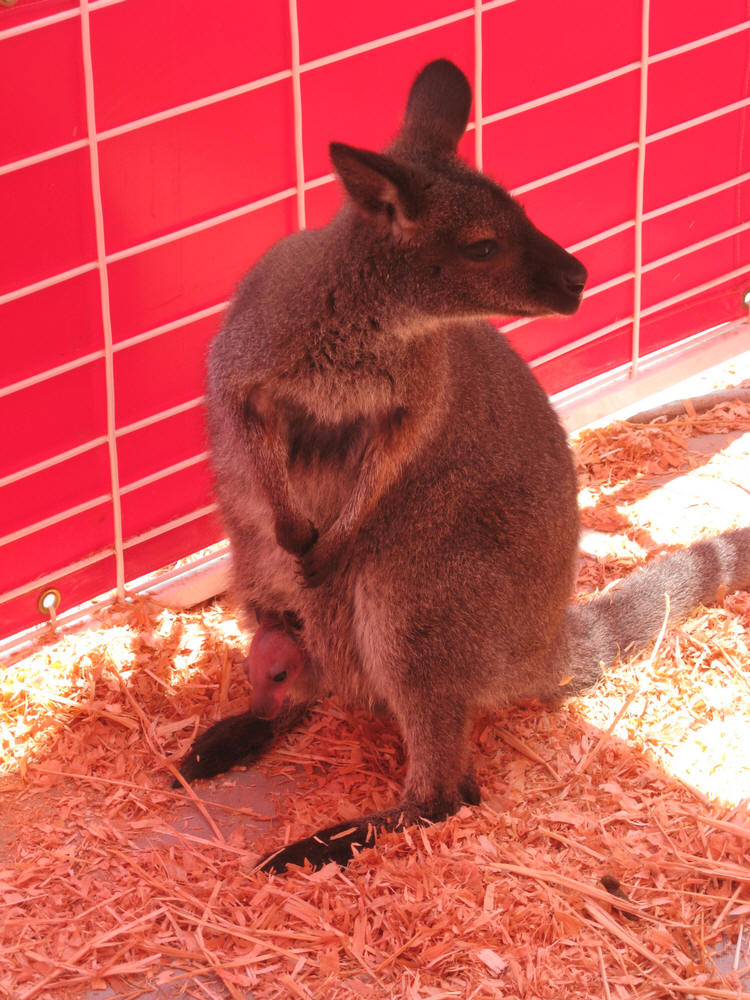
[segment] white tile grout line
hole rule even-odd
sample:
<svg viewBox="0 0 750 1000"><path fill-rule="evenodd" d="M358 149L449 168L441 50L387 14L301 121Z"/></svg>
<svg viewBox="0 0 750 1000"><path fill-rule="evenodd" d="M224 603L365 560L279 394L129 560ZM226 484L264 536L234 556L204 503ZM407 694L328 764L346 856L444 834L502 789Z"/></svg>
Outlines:
<svg viewBox="0 0 750 1000"><path fill-rule="evenodd" d="M69 575L114 555L114 549L109 547L83 559L67 565L55 571L50 572L10 591L0 594L0 605L58 580L62 577Z"/></svg>
<svg viewBox="0 0 750 1000"><path fill-rule="evenodd" d="M0 398L39 384L45 381L99 360L105 357L104 351L100 350L79 357L50 369L47 369L40 373L26 378L0 388Z"/></svg>
<svg viewBox="0 0 750 1000"><path fill-rule="evenodd" d="M750 20L745 20L727 28L711 34L703 36L695 40L654 54L649 57L650 64L654 64L686 53L721 40L746 30L750 28Z"/></svg>
<svg viewBox="0 0 750 1000"><path fill-rule="evenodd" d="M199 396L180 404L141 419L123 427L117 429L116 436L118 438L148 427L202 405L204 401L205 396Z"/></svg>
<svg viewBox="0 0 750 1000"><path fill-rule="evenodd" d="M23 538L52 526L64 520L85 512L110 501L112 494L104 494L36 522L25 527L0 537L0 547L10 544Z"/></svg>
<svg viewBox="0 0 750 1000"><path fill-rule="evenodd" d="M44 28L57 23L80 16L80 8L73 8L50 15L29 21L11 28L0 31L0 42L8 38ZM125 0L92 0L89 6L91 11L125 2Z"/></svg>
<svg viewBox="0 0 750 1000"><path fill-rule="evenodd" d="M100 436L85 443L34 464L9 474L0 479L0 489L28 477L45 471L57 465L75 458L107 443L107 436Z"/></svg>
<svg viewBox="0 0 750 1000"><path fill-rule="evenodd" d="M648 87L649 51L650 0L642 0L641 19L641 56L640 67L639 100L638 151L636 174L636 195L634 241L633 323L631 349L631 378L637 376L640 353L640 336L643 256L643 227L645 170L647 146Z"/></svg>
<svg viewBox="0 0 750 1000"><path fill-rule="evenodd" d="M0 547L7 545L106 503L111 500L111 494L104 494L28 525L4 536L0 537ZM123 496L162 480L208 460L208 452L203 452L158 471L126 485L121 488L120 493Z"/></svg>
<svg viewBox="0 0 750 1000"><path fill-rule="evenodd" d="M474 57L475 61L474 72L474 123L475 127L474 136L474 147L476 168L481 171L483 167L483 61L482 0L474 0Z"/></svg>
<svg viewBox="0 0 750 1000"><path fill-rule="evenodd" d="M302 104L301 89L299 32L297 0L289 0L290 43L291 63L294 145L296 186L297 220L298 231L306 228L306 207L304 173L304 159L302 117Z"/></svg>
<svg viewBox="0 0 750 1000"><path fill-rule="evenodd" d="M105 355L106 418L113 515L113 536L116 571L116 588L118 597L123 598L125 591L122 514L119 488L119 476L117 446L115 435L116 422L115 409L115 387L112 336L102 197L100 180L94 92L94 82L90 28L89 0L80 0L80 17L87 127L89 138L91 180L95 227Z"/></svg>
<svg viewBox="0 0 750 1000"><path fill-rule="evenodd" d="M134 245L120 251L112 252L105 257L108 265L149 251L229 222L295 196L297 188L289 188L281 191L191 225L174 230L160 236Z"/></svg>
<svg viewBox="0 0 750 1000"><path fill-rule="evenodd" d="M194 511L148 530L125 541L124 546L126 550L153 539L215 512L218 508L214 502Z"/></svg>

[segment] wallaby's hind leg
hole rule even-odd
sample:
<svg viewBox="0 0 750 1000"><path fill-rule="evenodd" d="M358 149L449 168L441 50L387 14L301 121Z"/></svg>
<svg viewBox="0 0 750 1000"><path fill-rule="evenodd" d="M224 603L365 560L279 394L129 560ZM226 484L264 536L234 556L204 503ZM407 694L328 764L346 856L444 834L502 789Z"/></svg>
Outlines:
<svg viewBox="0 0 750 1000"><path fill-rule="evenodd" d="M438 821L455 812L464 802L475 806L481 799L471 760L470 733L472 714L458 690L446 690L440 679L452 677L434 657L451 655L439 639L437 630L412 627L413 623L382 618L374 601L366 601L361 588L356 600L360 655L370 663L364 667L371 672L376 668L381 682L377 694L396 716L406 746L407 774L402 802L393 808L334 825L290 845L262 860L261 866L264 871L281 872L290 864L300 865L307 861L316 869L332 861L345 866L357 849L373 845L379 831L394 830L425 821ZM409 640L398 640L399 635L409 635Z"/></svg>
<svg viewBox="0 0 750 1000"><path fill-rule="evenodd" d="M293 728L304 717L310 703L285 704L277 716L271 720L263 720L250 711L220 720L195 740L180 766L180 774L189 782L197 778L207 778L226 771L238 763L257 760L268 750L274 739ZM179 786L179 782L175 780L174 786Z"/></svg>

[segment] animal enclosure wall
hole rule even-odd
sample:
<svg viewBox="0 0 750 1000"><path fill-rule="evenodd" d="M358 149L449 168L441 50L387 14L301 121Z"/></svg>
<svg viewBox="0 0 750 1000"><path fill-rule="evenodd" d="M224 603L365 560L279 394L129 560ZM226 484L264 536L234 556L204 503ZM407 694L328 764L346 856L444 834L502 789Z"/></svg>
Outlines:
<svg viewBox="0 0 750 1000"><path fill-rule="evenodd" d="M686 4L677 0L475 0L384 0L374 5L345 0L217 0L211 6L191 0L20 0L0 10L0 56L6 92L0 106L0 311L3 353L0 381L0 638L45 619L37 601L49 587L60 591L63 610L220 540L222 533L213 502L202 415L205 353L238 278L270 244L298 227L323 225L341 200L326 154L329 139L382 148L397 130L409 82L428 59L445 55L461 66L476 87L472 123L461 145L462 155L514 191L538 226L579 255L591 272L586 300L576 317L505 323L511 338L551 394L605 374L631 372L645 357L744 315L743 295L750 281L750 143L748 137L750 14L746 0Z"/></svg>

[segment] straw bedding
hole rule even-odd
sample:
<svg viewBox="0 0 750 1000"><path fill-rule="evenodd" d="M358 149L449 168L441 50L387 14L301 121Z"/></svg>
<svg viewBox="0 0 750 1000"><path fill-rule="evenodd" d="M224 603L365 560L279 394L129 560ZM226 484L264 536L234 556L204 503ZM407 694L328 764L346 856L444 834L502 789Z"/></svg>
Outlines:
<svg viewBox="0 0 750 1000"><path fill-rule="evenodd" d="M218 603L178 615L139 598L101 612L89 630L48 642L0 672L0 996L20 1000L64 1000L69 997L326 998L520 998L750 998L741 978L750 965L750 671L750 594L723 595L641 655L615 664L595 691L554 713L529 704L477 722L474 754L484 802L436 826L387 835L348 866L269 877L252 870L261 852L322 826L394 803L405 767L398 735L389 721L343 712L334 700L316 707L305 727L289 735L249 773L236 772L188 790L170 788L176 765L198 731L218 717L247 708L251 694L239 666L247 643L229 607ZM746 524L750 483L750 406L729 400L703 414L692 411L648 425L621 423L583 433L576 438L584 535L579 582L580 600L608 585L656 552L717 530ZM259 781L263 797L244 787Z"/></svg>

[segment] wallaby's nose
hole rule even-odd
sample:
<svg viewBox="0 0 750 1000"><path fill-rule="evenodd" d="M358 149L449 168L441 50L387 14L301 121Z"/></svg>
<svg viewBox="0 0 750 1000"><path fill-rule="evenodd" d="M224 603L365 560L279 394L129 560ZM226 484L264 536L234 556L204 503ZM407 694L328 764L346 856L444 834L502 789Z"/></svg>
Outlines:
<svg viewBox="0 0 750 1000"><path fill-rule="evenodd" d="M566 289L573 295L580 296L584 289L588 275L587 270L581 262L572 257L570 267L563 275L563 282Z"/></svg>

